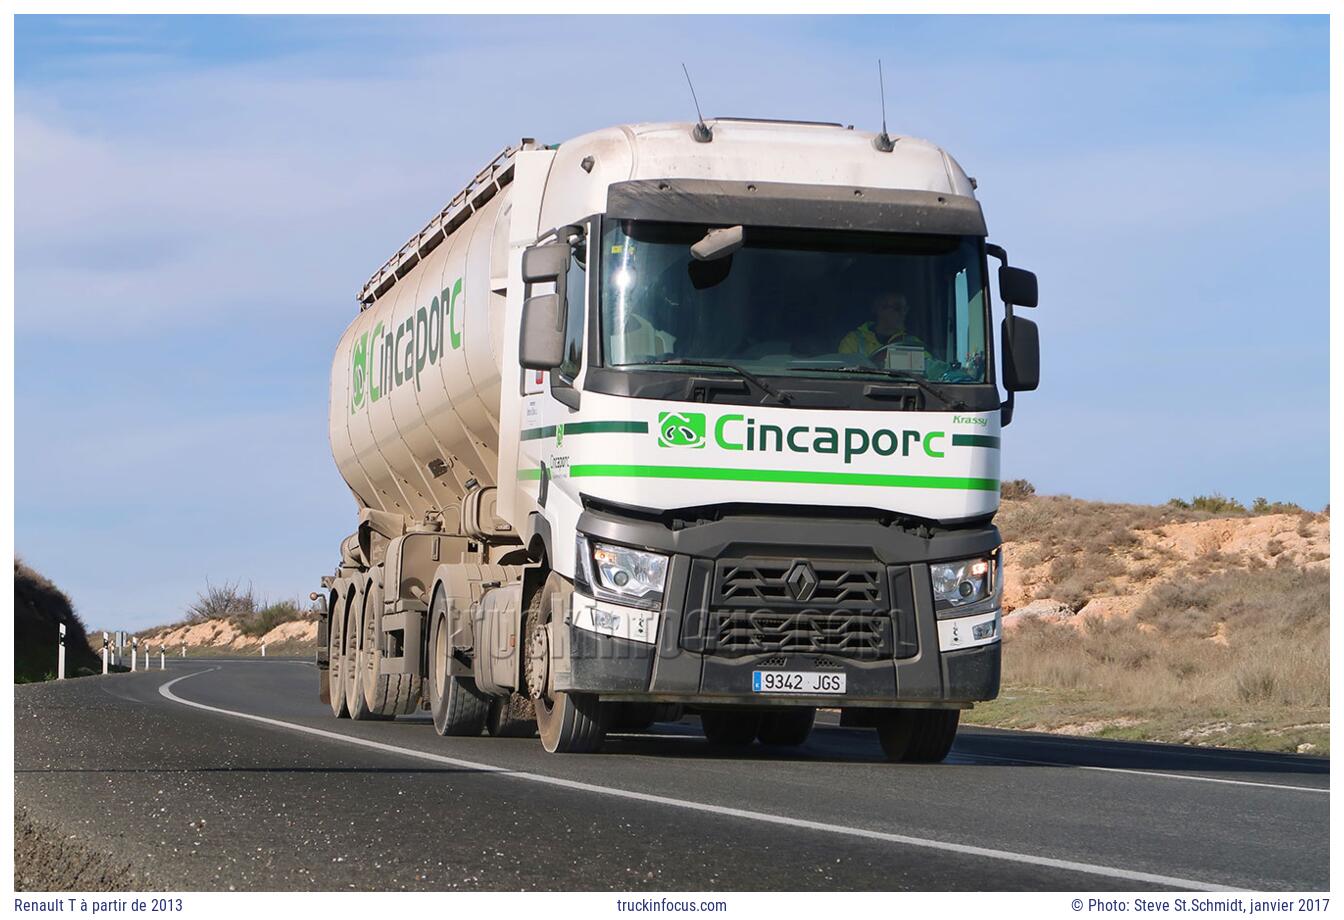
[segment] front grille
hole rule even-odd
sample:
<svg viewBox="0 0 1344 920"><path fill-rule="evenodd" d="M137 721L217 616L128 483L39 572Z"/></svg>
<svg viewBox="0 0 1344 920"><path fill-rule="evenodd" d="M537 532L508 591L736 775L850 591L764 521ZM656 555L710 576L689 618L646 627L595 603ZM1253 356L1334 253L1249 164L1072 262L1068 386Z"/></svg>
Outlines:
<svg viewBox="0 0 1344 920"><path fill-rule="evenodd" d="M714 592L714 605L732 606L793 605L802 603L812 607L827 609L873 610L886 607L884 567L873 563L787 559L751 559L747 560L723 560L717 565Z"/></svg>
<svg viewBox="0 0 1344 920"><path fill-rule="evenodd" d="M742 610L710 612L708 619L707 651L730 657L768 653L827 653L850 658L873 659L892 656L892 618L886 614L756 611Z"/></svg>
<svg viewBox="0 0 1344 920"><path fill-rule="evenodd" d="M846 660L900 659L918 653L913 620L914 607L908 566L886 566L873 559L858 560L758 556L721 559L694 563L688 587L688 598L702 599L687 605L679 645L689 651L729 658L769 655L772 662L789 655L804 655L819 668L843 668Z"/></svg>

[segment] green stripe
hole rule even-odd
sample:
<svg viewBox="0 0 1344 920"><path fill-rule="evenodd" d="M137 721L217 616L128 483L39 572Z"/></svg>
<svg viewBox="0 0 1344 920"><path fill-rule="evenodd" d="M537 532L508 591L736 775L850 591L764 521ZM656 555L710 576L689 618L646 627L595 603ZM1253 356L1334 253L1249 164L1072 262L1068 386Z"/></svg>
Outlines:
<svg viewBox="0 0 1344 920"><path fill-rule="evenodd" d="M563 428L566 436L590 433L633 433L644 434L648 433L648 423L640 421L590 421L565 424ZM557 426L538 427L521 431L520 439L524 441L546 439L555 436Z"/></svg>
<svg viewBox="0 0 1344 920"><path fill-rule="evenodd" d="M953 446L982 447L996 449L1000 449L1000 438L996 436L955 434L951 437Z"/></svg>
<svg viewBox="0 0 1344 920"><path fill-rule="evenodd" d="M800 470L780 470L614 464L581 464L570 467L570 477L617 477L795 483L889 487L998 491L1000 482L995 479L941 476L835 472Z"/></svg>
<svg viewBox="0 0 1344 920"><path fill-rule="evenodd" d="M540 468L532 468L530 469L519 469L517 476L518 480L541 480L542 472Z"/></svg>

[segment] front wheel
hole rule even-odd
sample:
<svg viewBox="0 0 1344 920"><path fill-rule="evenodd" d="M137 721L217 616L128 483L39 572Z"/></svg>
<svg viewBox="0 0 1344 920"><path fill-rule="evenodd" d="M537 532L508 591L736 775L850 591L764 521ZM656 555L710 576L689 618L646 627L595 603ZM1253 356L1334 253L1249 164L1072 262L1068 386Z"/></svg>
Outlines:
<svg viewBox="0 0 1344 920"><path fill-rule="evenodd" d="M531 701L516 693L504 698L497 697L492 700L486 726L486 730L491 737L531 737L537 734L537 724L533 705Z"/></svg>
<svg viewBox="0 0 1344 920"><path fill-rule="evenodd" d="M564 622L561 614L572 598L572 589L567 580L552 572L542 587L530 600L525 619L528 638L526 670L528 695L534 702L538 731L545 750L550 753L590 753L601 749L607 731L609 707L604 707L593 695L555 691L550 688L551 624Z"/></svg>
<svg viewBox="0 0 1344 920"><path fill-rule="evenodd" d="M960 710L916 709L890 710L880 718L877 725L879 740L888 760L892 762L919 763L938 763L945 759L953 744L959 722Z"/></svg>

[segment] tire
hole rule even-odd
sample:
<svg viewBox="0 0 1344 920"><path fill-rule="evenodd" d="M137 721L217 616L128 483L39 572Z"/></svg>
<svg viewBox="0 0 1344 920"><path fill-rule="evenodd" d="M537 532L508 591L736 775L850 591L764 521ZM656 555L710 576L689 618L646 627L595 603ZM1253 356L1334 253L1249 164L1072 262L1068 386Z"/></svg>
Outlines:
<svg viewBox="0 0 1344 920"><path fill-rule="evenodd" d="M806 742L812 730L816 713L815 708L808 708L771 711L763 713L757 737L763 745L799 747Z"/></svg>
<svg viewBox="0 0 1344 920"><path fill-rule="evenodd" d="M550 644L548 624L564 620L560 614L569 603L573 590L568 581L552 571L544 584L530 599L525 615L525 630L528 637L527 652L528 691L535 707L538 730L544 749L550 753L591 753L600 750L605 738L610 710L593 695L549 690L546 674L549 668Z"/></svg>
<svg viewBox="0 0 1344 920"><path fill-rule="evenodd" d="M363 584L357 584L347 608L342 667L343 673L342 677L349 717L357 721L369 721L378 717L368 706L364 693L362 674L363 661L360 652L364 632L365 592Z"/></svg>
<svg viewBox="0 0 1344 920"><path fill-rule="evenodd" d="M713 744L726 746L743 747L752 745L760 730L762 719L760 712L744 712L736 711L708 710L701 713L702 728L706 738Z"/></svg>
<svg viewBox="0 0 1344 920"><path fill-rule="evenodd" d="M328 684L328 701L333 715L338 718L345 718L349 716L344 684L344 647L345 625L348 604L343 590L332 609L330 616L328 644L328 668L325 674Z"/></svg>
<svg viewBox="0 0 1344 920"><path fill-rule="evenodd" d="M487 733L493 737L515 737L530 738L538 734L534 708L530 700L515 693L506 698L497 697L492 699L486 725Z"/></svg>
<svg viewBox="0 0 1344 920"><path fill-rule="evenodd" d="M411 713L421 693L421 681L419 677L407 674L385 675L380 673L382 654L382 634L381 625L384 595L381 583L376 579L367 586L361 610L357 667L362 693L370 718L388 718Z"/></svg>
<svg viewBox="0 0 1344 920"><path fill-rule="evenodd" d="M449 666L453 651L451 637L450 611L442 586L436 586L430 612L431 632L428 653L428 679L430 704L436 731L443 736L468 737L480 736L490 711L491 698L479 691L473 678L451 676Z"/></svg>
<svg viewBox="0 0 1344 920"><path fill-rule="evenodd" d="M915 763L938 763L945 759L953 744L959 722L960 710L907 709L890 711L878 721L877 730L879 740L888 760L892 762Z"/></svg>

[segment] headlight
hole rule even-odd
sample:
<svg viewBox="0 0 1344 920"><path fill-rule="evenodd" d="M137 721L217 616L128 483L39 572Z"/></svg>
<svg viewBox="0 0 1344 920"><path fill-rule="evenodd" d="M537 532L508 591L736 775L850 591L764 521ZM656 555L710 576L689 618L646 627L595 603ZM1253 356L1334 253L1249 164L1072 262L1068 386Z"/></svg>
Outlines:
<svg viewBox="0 0 1344 920"><path fill-rule="evenodd" d="M637 607L656 609L662 606L668 559L665 555L608 543L590 542L580 535L577 542L578 564L582 571L581 581L586 582L596 596Z"/></svg>
<svg viewBox="0 0 1344 920"><path fill-rule="evenodd" d="M950 562L933 563L930 567L932 586L936 607L941 608L966 606L989 598L994 593L995 567L993 558L977 558Z"/></svg>

